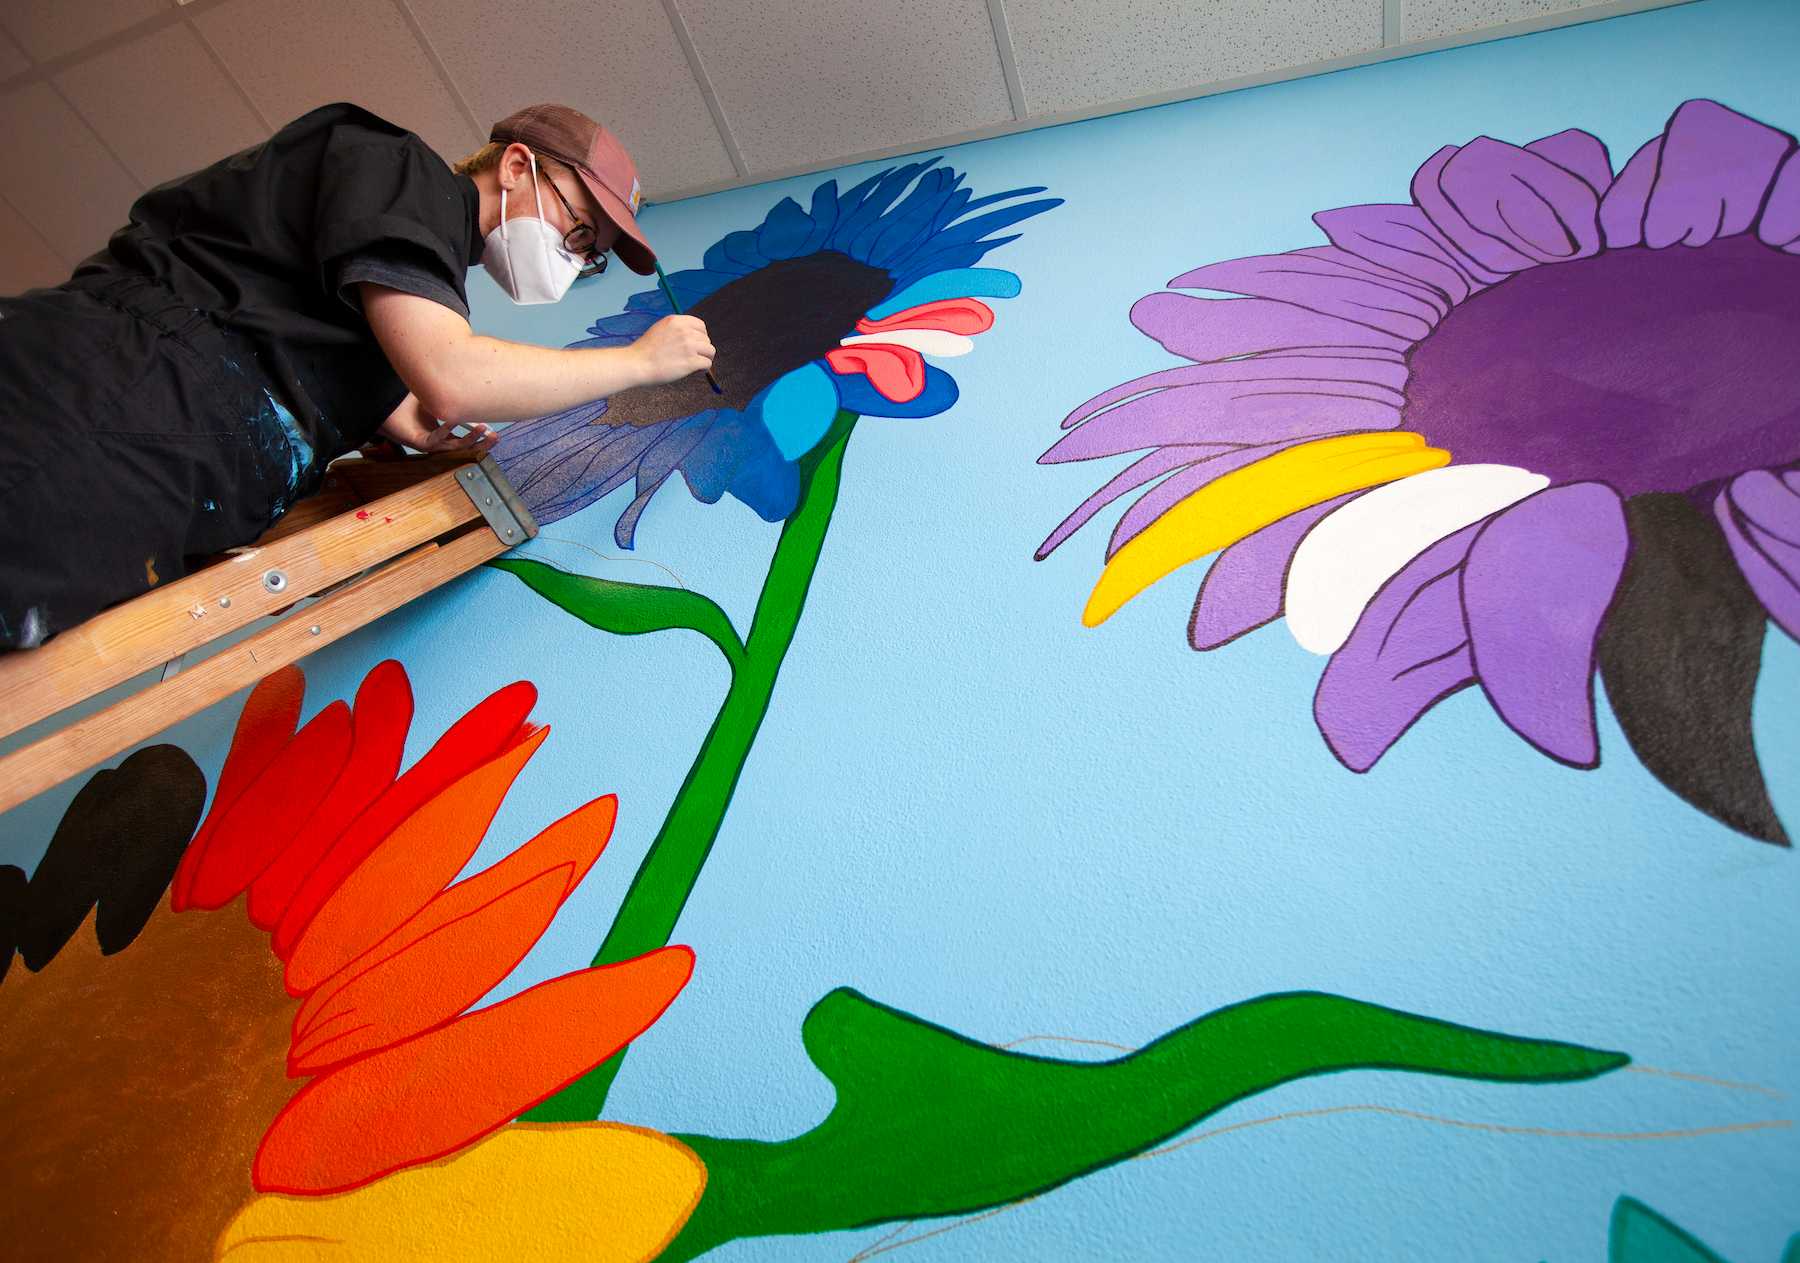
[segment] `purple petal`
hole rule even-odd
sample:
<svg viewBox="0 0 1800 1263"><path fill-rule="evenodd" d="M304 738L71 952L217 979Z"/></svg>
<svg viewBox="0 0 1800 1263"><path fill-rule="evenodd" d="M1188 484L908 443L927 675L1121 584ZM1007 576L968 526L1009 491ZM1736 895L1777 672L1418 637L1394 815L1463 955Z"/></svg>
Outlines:
<svg viewBox="0 0 1800 1263"><path fill-rule="evenodd" d="M1416 279L1396 272L1334 245L1300 248L1289 253L1319 259L1335 264L1351 272L1415 298L1429 306L1440 320L1450 310L1451 304L1440 292Z"/></svg>
<svg viewBox="0 0 1800 1263"><path fill-rule="evenodd" d="M1291 302L1298 306L1332 315L1415 341L1428 335L1437 322L1438 312L1424 302L1334 262L1301 255L1285 254L1234 259L1201 267L1169 281L1170 288L1202 288Z"/></svg>
<svg viewBox="0 0 1800 1263"><path fill-rule="evenodd" d="M1791 253L1800 253L1800 152L1789 155L1776 176L1758 225L1758 235L1764 243Z"/></svg>
<svg viewBox="0 0 1800 1263"><path fill-rule="evenodd" d="M1514 256L1538 263L1552 263L1591 256L1600 250L1598 219L1599 194L1585 180L1538 154L1482 136L1464 147L1451 158L1438 180L1440 190L1473 229L1484 235L1481 251L1472 251L1479 258Z"/></svg>
<svg viewBox="0 0 1800 1263"><path fill-rule="evenodd" d="M1101 510L1119 497L1160 477L1200 460L1221 454L1221 445L1166 446L1141 458L1125 468L1085 500L1057 527L1038 549L1035 555L1038 560L1044 559Z"/></svg>
<svg viewBox="0 0 1800 1263"><path fill-rule="evenodd" d="M1609 153L1603 142L1584 130L1571 128L1525 145L1527 150L1543 157L1583 179L1594 191L1596 196L1603 195L1611 185L1613 176Z"/></svg>
<svg viewBox="0 0 1800 1263"><path fill-rule="evenodd" d="M1754 470L1738 476L1714 501L1714 513L1741 573L1771 618L1791 637L1800 641L1800 471L1790 471L1780 477L1767 470Z"/></svg>
<svg viewBox="0 0 1800 1263"><path fill-rule="evenodd" d="M1556 486L1525 499L1489 519L1470 549L1461 584L1474 668L1491 703L1504 722L1544 753L1578 767L1596 766L1599 756L1593 702L1594 654L1600 625L1622 574L1630 546L1620 496L1604 484L1589 482Z"/></svg>
<svg viewBox="0 0 1800 1263"><path fill-rule="evenodd" d="M1333 753L1352 771L1366 772L1419 717L1438 701L1473 682L1474 672L1461 603L1460 568L1481 525L1468 526L1430 546L1387 582L1370 603L1344 645L1330 659L1315 692L1314 719Z"/></svg>
<svg viewBox="0 0 1800 1263"><path fill-rule="evenodd" d="M1180 471L1149 491L1130 506L1117 524L1108 545L1106 556L1109 560L1123 545L1145 529L1177 503L1221 477L1258 461L1290 446L1285 442L1236 449L1198 462Z"/></svg>
<svg viewBox="0 0 1800 1263"><path fill-rule="evenodd" d="M1662 155L1644 221L1645 244L1657 249L1677 243L1700 247L1717 238L1745 232L1751 227L1782 161L1794 148L1794 138L1707 99L1689 101L1677 109L1665 131Z"/></svg>
<svg viewBox="0 0 1800 1263"><path fill-rule="evenodd" d="M1161 291L1139 300L1131 309L1132 323L1172 352L1200 363L1278 349L1300 348L1373 347L1403 352L1413 346L1413 340L1286 303L1262 299L1205 299Z"/></svg>
<svg viewBox="0 0 1800 1263"><path fill-rule="evenodd" d="M1497 181L1486 168L1498 165L1491 148L1495 143L1484 137L1464 147L1443 146L1416 171L1411 187L1414 200L1456 249L1499 279L1534 266L1535 259L1470 220L1469 213L1480 214L1490 222L1497 218L1491 205L1484 209L1482 204L1493 200L1496 185L1505 178L1503 173ZM1467 173L1458 182L1462 194L1470 200L1466 211L1456 198L1457 189L1446 185L1448 170L1472 150L1475 156L1467 161Z"/></svg>
<svg viewBox="0 0 1800 1263"><path fill-rule="evenodd" d="M1203 383L1167 389L1120 405L1090 419L1067 433L1039 459L1048 464L1110 456L1171 444L1215 443L1260 444L1348 431L1395 428L1402 413L1383 388L1342 382L1299 381Z"/></svg>
<svg viewBox="0 0 1800 1263"><path fill-rule="evenodd" d="M1190 622L1189 639L1195 650L1215 649L1279 617L1283 608L1283 594L1288 566L1302 538L1321 518L1361 493L1349 493L1300 511L1251 534L1224 549L1205 574Z"/></svg>
<svg viewBox="0 0 1800 1263"><path fill-rule="evenodd" d="M1181 366L1142 376L1101 393L1071 412L1061 425L1066 429L1119 402L1158 388L1224 382L1275 382L1308 381L1343 384L1362 397L1386 399L1398 406L1404 403L1408 369L1400 356L1383 353L1385 358L1374 360L1341 354L1323 355L1304 352L1292 354L1278 353L1214 363Z"/></svg>
<svg viewBox="0 0 1800 1263"><path fill-rule="evenodd" d="M1320 211L1313 216L1314 222L1337 247L1373 263L1418 280L1442 294L1453 306L1486 286L1474 279L1424 212L1414 205L1370 204Z"/></svg>
<svg viewBox="0 0 1800 1263"><path fill-rule="evenodd" d="M1645 214L1661 153L1663 139L1660 135L1647 142L1635 152L1602 198L1599 217L1606 248L1615 249L1639 245L1643 240Z"/></svg>

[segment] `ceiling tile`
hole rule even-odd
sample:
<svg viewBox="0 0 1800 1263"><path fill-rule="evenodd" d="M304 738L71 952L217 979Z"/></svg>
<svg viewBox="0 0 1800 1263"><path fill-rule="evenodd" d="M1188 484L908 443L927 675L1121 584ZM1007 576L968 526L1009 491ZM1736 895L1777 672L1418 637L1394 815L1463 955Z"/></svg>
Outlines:
<svg viewBox="0 0 1800 1263"><path fill-rule="evenodd" d="M867 151L910 144L1012 120L1012 115L985 0L914 0L906 4L847 4L837 0L788 0L782 3L746 3L742 0L678 0L731 132L753 174L827 161Z"/></svg>
<svg viewBox="0 0 1800 1263"><path fill-rule="evenodd" d="M41 236L35 232L9 203L0 199L0 294L13 295L31 288L57 284L68 278L72 268L51 252Z"/></svg>
<svg viewBox="0 0 1800 1263"><path fill-rule="evenodd" d="M459 158L481 143L394 6L386 0L233 0L194 16L195 23L260 110L277 128L315 107L337 101L352 101L419 135L449 161Z"/></svg>
<svg viewBox="0 0 1800 1263"><path fill-rule="evenodd" d="M56 77L59 89L144 185L154 185L198 169L264 138L265 130L188 26L179 23L81 62Z"/></svg>
<svg viewBox="0 0 1800 1263"><path fill-rule="evenodd" d="M726 180L736 173L659 0L614 0L607 6L604 31L596 28L596 9L590 0L408 0L414 15L481 124L488 125L521 107L543 99L571 105L599 120L619 136L636 159L646 194ZM495 31L507 32L507 55L495 55ZM529 76L521 77L519 66L531 67Z"/></svg>
<svg viewBox="0 0 1800 1263"><path fill-rule="evenodd" d="M1532 17L1564 12L1602 2L1602 0L1402 0L1402 38L1408 41L1452 35Z"/></svg>
<svg viewBox="0 0 1800 1263"><path fill-rule="evenodd" d="M1269 71L1379 47L1382 41L1382 0L1346 0L1337 4L1311 0L1217 0L1201 5L1182 0L1007 0L1005 8L1027 110L1035 115L1077 110Z"/></svg>
<svg viewBox="0 0 1800 1263"><path fill-rule="evenodd" d="M168 0L7 0L0 8L0 22L34 59L41 61L67 54L168 10L172 6Z"/></svg>
<svg viewBox="0 0 1800 1263"><path fill-rule="evenodd" d="M11 38L4 31L0 29L0 79L9 78L20 73L29 68L30 61Z"/></svg>
<svg viewBox="0 0 1800 1263"><path fill-rule="evenodd" d="M64 258L78 260L101 248L114 230L122 226L141 187L108 153L93 133L48 84L39 82L0 97L0 133L6 136L13 170L34 172L34 179L9 183L6 196Z"/></svg>

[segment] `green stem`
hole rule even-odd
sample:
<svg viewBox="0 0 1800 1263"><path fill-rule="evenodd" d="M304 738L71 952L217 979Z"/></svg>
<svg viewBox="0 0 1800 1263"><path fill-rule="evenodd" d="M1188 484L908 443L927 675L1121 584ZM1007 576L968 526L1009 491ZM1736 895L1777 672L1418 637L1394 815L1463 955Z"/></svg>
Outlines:
<svg viewBox="0 0 1800 1263"><path fill-rule="evenodd" d="M771 697L782 662L795 634L836 503L845 447L858 417L840 410L825 438L800 464L801 489L798 507L783 527L755 611L741 661L735 664L727 695L593 962L597 965L621 962L666 945L712 848ZM579 1121L597 1118L628 1049L617 1054L523 1116L529 1121Z"/></svg>

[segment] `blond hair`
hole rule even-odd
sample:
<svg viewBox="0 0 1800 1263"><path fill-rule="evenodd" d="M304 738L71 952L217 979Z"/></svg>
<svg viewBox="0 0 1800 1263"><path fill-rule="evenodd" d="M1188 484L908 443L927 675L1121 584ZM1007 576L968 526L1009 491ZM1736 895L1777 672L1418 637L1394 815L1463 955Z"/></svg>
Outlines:
<svg viewBox="0 0 1800 1263"><path fill-rule="evenodd" d="M472 176L484 171L497 167L503 153L507 146L505 142L491 141L451 166L452 170L459 175Z"/></svg>

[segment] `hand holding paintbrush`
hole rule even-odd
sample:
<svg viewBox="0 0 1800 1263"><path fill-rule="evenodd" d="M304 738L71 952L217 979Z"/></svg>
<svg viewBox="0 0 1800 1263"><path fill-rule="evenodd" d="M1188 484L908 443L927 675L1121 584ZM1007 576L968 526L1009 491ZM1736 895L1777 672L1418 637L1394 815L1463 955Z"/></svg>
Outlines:
<svg viewBox="0 0 1800 1263"><path fill-rule="evenodd" d="M682 309L670 285L660 261L652 261L661 288L670 305L673 314L683 314ZM711 370L705 370L705 378L714 393L722 395L722 389Z"/></svg>

